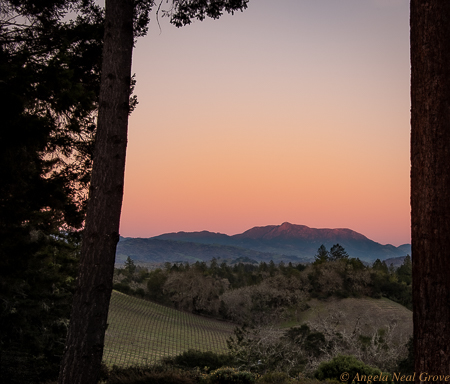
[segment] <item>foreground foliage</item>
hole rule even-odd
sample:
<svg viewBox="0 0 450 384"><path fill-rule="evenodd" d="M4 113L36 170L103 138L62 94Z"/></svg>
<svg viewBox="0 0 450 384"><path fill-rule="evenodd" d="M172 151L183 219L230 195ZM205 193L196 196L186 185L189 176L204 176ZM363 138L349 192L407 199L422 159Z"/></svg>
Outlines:
<svg viewBox="0 0 450 384"><path fill-rule="evenodd" d="M207 366L203 366L204 362L211 361L211 354L204 353L202 358L198 351L190 351L183 354L183 360L189 359L190 363L183 367L172 365L170 361L158 365L148 366L137 366L125 368L115 367L104 372L102 384L139 384L150 383L154 384L173 383L189 384L193 383L210 384L227 384L231 383L252 384L309 384L346 382L350 383L354 382L371 384L376 381L380 381L392 384L392 377L378 369L364 363L353 356L347 355L337 355L332 359L321 363L316 370L308 375L300 373L294 375L276 370L271 370L262 374L240 367L237 361L230 365L224 365L215 369L211 369ZM222 359L218 356L212 359L216 361ZM194 366L194 359L199 364Z"/></svg>
<svg viewBox="0 0 450 384"><path fill-rule="evenodd" d="M163 364L171 365L185 369L200 367L205 371L216 370L225 366L233 366L236 364L236 360L234 356L228 353L215 353L211 351L201 351L193 349L188 350L176 356L163 359Z"/></svg>
<svg viewBox="0 0 450 384"><path fill-rule="evenodd" d="M108 372L108 377L106 382L109 384L144 384L148 383L161 384L193 384L199 382L200 375L198 371L192 370L182 370L178 368L174 368L169 366L159 365L160 366L146 367L142 367L114 368Z"/></svg>
<svg viewBox="0 0 450 384"><path fill-rule="evenodd" d="M388 383L392 383L392 378L387 374L382 372L378 369L374 368L363 363L353 356L338 355L331 360L320 364L315 374L316 378L322 381L328 379L350 383L354 382L358 383L363 382L369 384L374 381L380 381ZM376 375L377 379L373 379Z"/></svg>
<svg viewBox="0 0 450 384"><path fill-rule="evenodd" d="M101 381L102 384L146 384L150 383L155 384L192 384L196 383L203 384L227 384L231 383L242 384L317 384L321 383L317 379L305 377L301 375L295 378L281 372L271 372L261 375L234 367L224 366L208 372L199 368L190 369L175 367L163 364L163 365L120 368L116 367L106 372Z"/></svg>

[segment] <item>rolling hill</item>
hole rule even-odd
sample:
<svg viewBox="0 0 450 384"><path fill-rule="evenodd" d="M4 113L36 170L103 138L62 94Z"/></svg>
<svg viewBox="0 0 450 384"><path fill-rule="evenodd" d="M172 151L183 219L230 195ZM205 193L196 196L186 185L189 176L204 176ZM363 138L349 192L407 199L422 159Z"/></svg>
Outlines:
<svg viewBox="0 0 450 384"><path fill-rule="evenodd" d="M297 323L286 323L283 327L288 327L305 323L310 323L325 322L332 319L338 331L353 332L356 328L362 335L370 335L380 329L391 329L396 340L401 344L405 344L413 332L413 326L412 311L400 304L386 298L382 298L378 299L366 297L337 299L332 297L324 301L315 299L308 301L308 309L302 312L298 313L296 317Z"/></svg>
<svg viewBox="0 0 450 384"><path fill-rule="evenodd" d="M108 317L108 327L106 331L103 360L107 366L115 365L119 366L142 365L155 363L165 357L177 355L189 349L193 349L205 351L226 352L227 348L226 339L233 334L234 324L203 317L169 308L144 300L113 291L111 298Z"/></svg>

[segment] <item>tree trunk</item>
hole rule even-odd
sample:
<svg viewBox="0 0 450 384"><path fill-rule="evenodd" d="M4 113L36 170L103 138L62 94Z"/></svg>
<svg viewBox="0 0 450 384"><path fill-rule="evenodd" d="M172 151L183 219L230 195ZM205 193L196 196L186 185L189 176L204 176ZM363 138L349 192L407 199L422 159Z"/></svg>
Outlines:
<svg viewBox="0 0 450 384"><path fill-rule="evenodd" d="M97 383L102 359L109 304L112 288L112 280L114 268L116 245L119 239L119 225L123 194L125 159L126 150L133 39L133 0L106 0L105 9L105 28L101 84L96 142L88 208L82 246L77 290L74 297L72 313L58 383L83 384Z"/></svg>
<svg viewBox="0 0 450 384"><path fill-rule="evenodd" d="M414 341L416 382L425 381L427 377L424 373L431 375L448 375L450 368L450 0L411 0L411 27L411 218L413 277Z"/></svg>

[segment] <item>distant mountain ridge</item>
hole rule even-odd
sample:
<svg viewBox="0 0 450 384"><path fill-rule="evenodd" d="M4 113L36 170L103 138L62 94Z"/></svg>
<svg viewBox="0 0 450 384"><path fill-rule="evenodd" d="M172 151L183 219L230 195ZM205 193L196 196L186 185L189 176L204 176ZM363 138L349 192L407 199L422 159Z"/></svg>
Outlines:
<svg viewBox="0 0 450 384"><path fill-rule="evenodd" d="M324 239L332 241L343 238L359 240L368 240L367 237L352 230L343 228L333 229L317 229L308 227L304 225L297 225L286 222L280 225L272 225L261 227L255 227L235 236L237 238L247 238L264 240L283 239L293 239L324 240Z"/></svg>
<svg viewBox="0 0 450 384"><path fill-rule="evenodd" d="M385 245L380 244L353 230L344 228L330 229L326 228L318 229L286 222L280 225L271 225L252 228L242 233L231 236L224 234L205 231L168 233L148 239L127 238L120 241L118 245L117 255L123 257L131 252L136 253L136 244L140 244L141 253L134 255L140 259L156 260L173 261L178 256L180 261L204 260L209 253L217 255L209 258L215 257L219 254L226 256L227 252L232 257L248 257L257 261L267 261L271 259L275 261L296 262L312 261L319 247L323 244L329 249L333 245L338 243L343 246L351 257L357 257L366 262L373 262L378 258L382 260L410 254L410 245L406 244L398 247L389 244ZM142 240L153 241L153 246L149 241L146 251L142 249ZM157 244L158 252L154 249L155 240L160 240ZM206 246L216 246L208 250ZM219 247L232 247L227 249Z"/></svg>
<svg viewBox="0 0 450 384"><path fill-rule="evenodd" d="M123 263L128 256L135 261L142 263L187 262L208 261L213 258L230 261L238 259L252 261L264 261L269 262L270 260L279 261L282 259L286 261L298 262L302 260L294 256L282 256L271 253L266 253L244 248L225 245L213 244L205 244L185 241L167 240L163 240L155 238L121 238L118 244L116 254L116 262Z"/></svg>

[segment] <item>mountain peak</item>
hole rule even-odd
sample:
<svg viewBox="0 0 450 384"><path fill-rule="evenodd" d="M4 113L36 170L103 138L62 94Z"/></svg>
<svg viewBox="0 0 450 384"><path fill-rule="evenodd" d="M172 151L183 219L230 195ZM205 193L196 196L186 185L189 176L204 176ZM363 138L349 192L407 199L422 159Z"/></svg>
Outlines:
<svg viewBox="0 0 450 384"><path fill-rule="evenodd" d="M325 228L321 229L311 228L307 226L303 225L292 224L288 222L285 222L280 225L272 225L261 227L255 227L250 229L239 235L234 235L243 238L267 240L277 239L294 239L311 240L322 239L332 241L342 241L343 239L364 240L368 240L365 236L354 231L346 228L329 229Z"/></svg>
<svg viewBox="0 0 450 384"><path fill-rule="evenodd" d="M159 260L205 260L214 256L226 258L225 251L230 251L228 255L238 255L228 247L235 247L240 249L239 257L249 256L245 251L260 252L259 256L251 257L258 260L291 261L311 260L321 244L328 248L336 244L343 246L351 257L358 257L362 260L372 262L376 259L384 260L389 257L403 256L411 253L409 244L398 247L390 245L382 245L371 240L359 233L347 228L337 228L333 229L325 228L311 228L307 226L284 222L280 225L271 225L251 228L243 233L231 236L224 234L205 231L168 233L148 239L154 249L150 253ZM144 245L141 239L121 239L119 246L119 253L132 256L131 251L126 254L121 251L127 247L137 253ZM187 259L180 258L182 253ZM203 248L199 247L199 243L205 246ZM172 240L165 243L164 240Z"/></svg>

